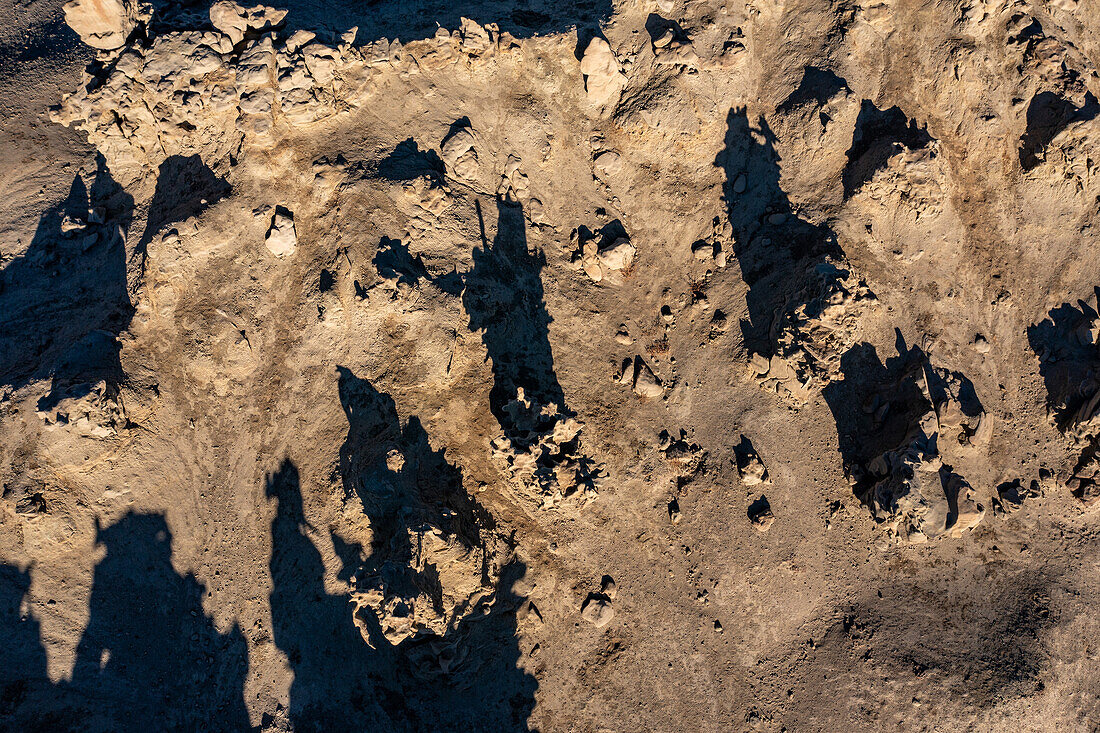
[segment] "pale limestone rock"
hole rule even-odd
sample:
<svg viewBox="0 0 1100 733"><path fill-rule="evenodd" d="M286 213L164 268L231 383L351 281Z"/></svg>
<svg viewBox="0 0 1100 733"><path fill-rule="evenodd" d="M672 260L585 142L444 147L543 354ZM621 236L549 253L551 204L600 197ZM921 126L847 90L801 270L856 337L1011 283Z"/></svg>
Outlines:
<svg viewBox="0 0 1100 733"><path fill-rule="evenodd" d="M445 140L441 148L441 157L448 172L456 178L471 180L477 176L478 168L478 157L475 147L476 139L471 129L463 127Z"/></svg>
<svg viewBox="0 0 1100 733"><path fill-rule="evenodd" d="M91 438L108 438L125 429L128 423L118 387L102 379L95 383L80 383L60 392L58 401L48 409L40 409L38 413L48 431L62 429Z"/></svg>
<svg viewBox="0 0 1100 733"><path fill-rule="evenodd" d="M296 249L296 233L293 220L293 214L279 208L274 215L265 239L266 246L271 253L277 257L283 257L293 254Z"/></svg>
<svg viewBox="0 0 1100 733"><path fill-rule="evenodd" d="M766 533L775 521L775 517L771 509L770 504L764 496L761 496L751 504L748 511L749 517L755 530L761 533Z"/></svg>
<svg viewBox="0 0 1100 733"><path fill-rule="evenodd" d="M285 47L288 53L295 53L308 44L316 37L314 33L304 30L297 30L285 41Z"/></svg>
<svg viewBox="0 0 1100 733"><path fill-rule="evenodd" d="M705 240L697 240L692 246L692 252L696 260L701 261L712 260L715 256L715 248L713 243Z"/></svg>
<svg viewBox="0 0 1100 733"><path fill-rule="evenodd" d="M580 248L573 253L572 261L574 268L582 269L591 280L597 283L607 280L609 284L618 285L624 281L624 273L630 269L636 256L636 248L627 237L619 237L608 246L601 249L597 238L587 238L582 242L579 230L574 230L571 236L571 241Z"/></svg>
<svg viewBox="0 0 1100 733"><path fill-rule="evenodd" d="M240 43L248 31L264 31L280 25L288 12L260 5L250 8L244 8L229 0L220 0L210 7L209 15L212 25L230 38L234 45Z"/></svg>
<svg viewBox="0 0 1100 733"><path fill-rule="evenodd" d="M620 172L622 168L621 156L617 152L611 151L603 151L597 155L594 161L594 166L598 172L606 176L611 176Z"/></svg>
<svg viewBox="0 0 1100 733"><path fill-rule="evenodd" d="M808 283L799 294L777 318L774 327L778 353L772 355L765 368L764 358L753 358L752 371L765 389L773 391L792 404L804 404L815 391L823 388L840 375L840 359L862 336L862 325L865 313L875 304L876 299L862 278L856 275L846 263L827 260L807 271Z"/></svg>
<svg viewBox="0 0 1100 733"><path fill-rule="evenodd" d="M333 81L337 67L337 60L335 50L315 42L305 46L302 50L306 67L319 85L327 85Z"/></svg>
<svg viewBox="0 0 1100 733"><path fill-rule="evenodd" d="M927 411L911 418L908 432L896 448L882 453L863 466L857 466L856 489L876 520L885 526L890 535L910 543L923 543L946 536L958 538L976 527L984 519L985 507L976 500L977 495L966 480L943 463L945 457L953 461L959 447L965 446L976 432L968 433L959 426L968 424L957 397L961 377L941 369L933 369L926 361L918 371L903 379L896 388L901 389L909 378L914 380L926 399ZM864 408L885 415L892 403L888 397L880 406L877 397ZM933 377L943 383L944 397L929 389ZM980 416L974 416L974 424L980 422Z"/></svg>
<svg viewBox="0 0 1100 733"><path fill-rule="evenodd" d="M607 41L599 37L594 37L587 46L580 64L581 72L585 77L586 89L589 102L600 108L613 108L617 103L626 84L626 77L622 72L620 65Z"/></svg>
<svg viewBox="0 0 1100 733"><path fill-rule="evenodd" d="M740 475L742 482L747 486L754 486L766 482L767 478L767 470L757 456L752 456L750 460L743 467L739 466Z"/></svg>
<svg viewBox="0 0 1100 733"><path fill-rule="evenodd" d="M128 0L71 0L62 7L66 23L80 36L82 41L92 47L104 50L111 50L122 47L126 42L127 38L140 21L149 17L148 10Z"/></svg>
<svg viewBox="0 0 1100 733"><path fill-rule="evenodd" d="M583 426L574 418L563 416L555 403L541 404L527 396L521 387L514 398L504 408L516 430L512 438L501 436L491 441L493 457L510 477L526 490L536 493L542 509L557 508L566 500L584 503L596 496L599 480L603 477L602 468L584 453L579 439Z"/></svg>
<svg viewBox="0 0 1100 733"><path fill-rule="evenodd" d="M611 621L614 615L614 611L609 598L602 594L590 594L583 604L581 611L582 617L597 628L601 628Z"/></svg>
<svg viewBox="0 0 1100 733"><path fill-rule="evenodd" d="M695 69L699 68L700 60L690 41L675 40L670 29L663 37L654 42L654 50L657 63L663 65L681 66L686 68Z"/></svg>
<svg viewBox="0 0 1100 733"><path fill-rule="evenodd" d="M645 398L656 398L663 396L664 390L660 380L653 372L651 368L640 357L636 357L635 362L635 368L633 384L633 391L639 396Z"/></svg>
<svg viewBox="0 0 1100 733"><path fill-rule="evenodd" d="M633 263L636 252L634 245L626 238L620 238L609 247L600 251L596 255L605 270L620 271L629 268Z"/></svg>
<svg viewBox="0 0 1100 733"><path fill-rule="evenodd" d="M462 51L471 55L480 55L485 53L491 48L491 38L487 29L469 18L462 17L460 30Z"/></svg>

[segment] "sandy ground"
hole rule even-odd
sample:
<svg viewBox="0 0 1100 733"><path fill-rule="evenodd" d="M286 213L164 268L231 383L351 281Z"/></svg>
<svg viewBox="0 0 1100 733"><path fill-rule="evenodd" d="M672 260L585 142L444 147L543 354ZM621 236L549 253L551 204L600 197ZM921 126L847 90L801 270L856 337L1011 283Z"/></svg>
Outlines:
<svg viewBox="0 0 1100 733"><path fill-rule="evenodd" d="M0 7L0 182L0 629L0 727L11 730L1100 731L1096 501L1098 350L1095 144L1099 7L1091 0L1024 3L787 3L455 4L297 4L280 16L212 22L208 5L135 8L126 45L95 52L68 27L55 0Z"/></svg>

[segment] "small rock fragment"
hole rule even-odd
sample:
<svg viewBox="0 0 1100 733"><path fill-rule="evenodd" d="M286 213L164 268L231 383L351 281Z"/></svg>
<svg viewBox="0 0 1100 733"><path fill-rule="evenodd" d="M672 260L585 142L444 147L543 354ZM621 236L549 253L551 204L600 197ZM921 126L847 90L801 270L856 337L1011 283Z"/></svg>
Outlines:
<svg viewBox="0 0 1100 733"><path fill-rule="evenodd" d="M614 175L621 171L622 167L621 157L618 152L610 151L603 151L597 155L594 161L594 166L596 170L604 175Z"/></svg>
<svg viewBox="0 0 1100 733"><path fill-rule="evenodd" d="M979 524L985 516L985 508L974 499L974 492L966 481L956 474L950 473L945 482L945 489L949 496L956 496L957 508L955 520L946 527L950 537L959 538Z"/></svg>
<svg viewBox="0 0 1100 733"><path fill-rule="evenodd" d="M770 504L764 495L762 495L748 507L748 516L754 527L758 531L762 533L767 532L770 527L774 522L775 518L771 510Z"/></svg>
<svg viewBox="0 0 1100 733"><path fill-rule="evenodd" d="M692 246L692 252L696 260L703 261L713 259L715 255L715 247L713 243L706 240L697 240Z"/></svg>
<svg viewBox="0 0 1100 733"><path fill-rule="evenodd" d="M598 283L603 280L603 270L598 260L592 259L584 261L583 266L586 275L594 282Z"/></svg>
<svg viewBox="0 0 1100 733"><path fill-rule="evenodd" d="M662 396L664 392L661 382L641 357L635 357L635 367L633 385L633 391L642 398L654 398Z"/></svg>
<svg viewBox="0 0 1100 733"><path fill-rule="evenodd" d="M596 255L603 267L609 270L624 270L630 267L634 260L636 249L627 238L620 238L606 249L599 251Z"/></svg>
<svg viewBox="0 0 1100 733"><path fill-rule="evenodd" d="M672 27L667 27L663 34L652 41L656 63L666 65L676 65L691 68L697 68L700 59L693 49L691 41L682 32Z"/></svg>
<svg viewBox="0 0 1100 733"><path fill-rule="evenodd" d="M292 213L281 207L277 207L265 239L266 246L271 253L280 258L294 253L296 249L296 233Z"/></svg>
<svg viewBox="0 0 1100 733"><path fill-rule="evenodd" d="M601 581L601 593L611 600L615 599L617 592L617 586L613 578L608 575L604 575Z"/></svg>
<svg viewBox="0 0 1100 733"><path fill-rule="evenodd" d="M742 435L740 442L734 449L736 466L742 483L747 486L754 486L768 482L768 472L759 455L754 448L751 442L746 436Z"/></svg>
<svg viewBox="0 0 1100 733"><path fill-rule="evenodd" d="M441 158L450 174L457 178L471 180L476 177L478 170L478 156L475 148L476 140L472 131L467 127L462 127L445 139L441 147Z"/></svg>
<svg viewBox="0 0 1100 733"><path fill-rule="evenodd" d="M601 593L590 593L583 604L581 610L582 617L587 621L599 629L604 626L614 617L614 611L612 607L610 598Z"/></svg>

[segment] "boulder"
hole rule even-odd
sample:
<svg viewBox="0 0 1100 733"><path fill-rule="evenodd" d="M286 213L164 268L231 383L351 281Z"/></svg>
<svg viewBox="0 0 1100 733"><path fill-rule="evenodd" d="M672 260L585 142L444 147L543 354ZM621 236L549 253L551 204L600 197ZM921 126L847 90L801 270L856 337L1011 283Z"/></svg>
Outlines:
<svg viewBox="0 0 1100 733"><path fill-rule="evenodd" d="M296 249L296 233L292 213L280 207L273 216L265 240L268 250L277 257L283 257L293 254Z"/></svg>
<svg viewBox="0 0 1100 733"><path fill-rule="evenodd" d="M581 613L583 618L597 628L601 628L611 621L614 615L614 611L612 607L610 598L602 593L591 593L586 599L582 606Z"/></svg>
<svg viewBox="0 0 1100 733"><path fill-rule="evenodd" d="M126 0L71 0L62 7L66 23L78 34L83 42L92 47L103 50L112 50L124 46L128 37L140 21L148 17L148 10Z"/></svg>
<svg viewBox="0 0 1100 733"><path fill-rule="evenodd" d="M585 78L585 84L588 100L597 107L615 107L626 84L626 77L622 72L618 61L606 40L595 36L589 43L584 52L580 65L581 71Z"/></svg>

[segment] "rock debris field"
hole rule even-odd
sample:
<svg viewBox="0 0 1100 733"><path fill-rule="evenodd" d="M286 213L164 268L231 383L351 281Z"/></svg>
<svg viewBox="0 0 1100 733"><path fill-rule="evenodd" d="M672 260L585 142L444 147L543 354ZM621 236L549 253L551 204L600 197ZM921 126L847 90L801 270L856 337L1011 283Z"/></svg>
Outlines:
<svg viewBox="0 0 1100 733"><path fill-rule="evenodd" d="M408 0L289 0L281 7L162 0L15 0L0 12L0 687L0 731L1100 731L1100 0Z"/></svg>

